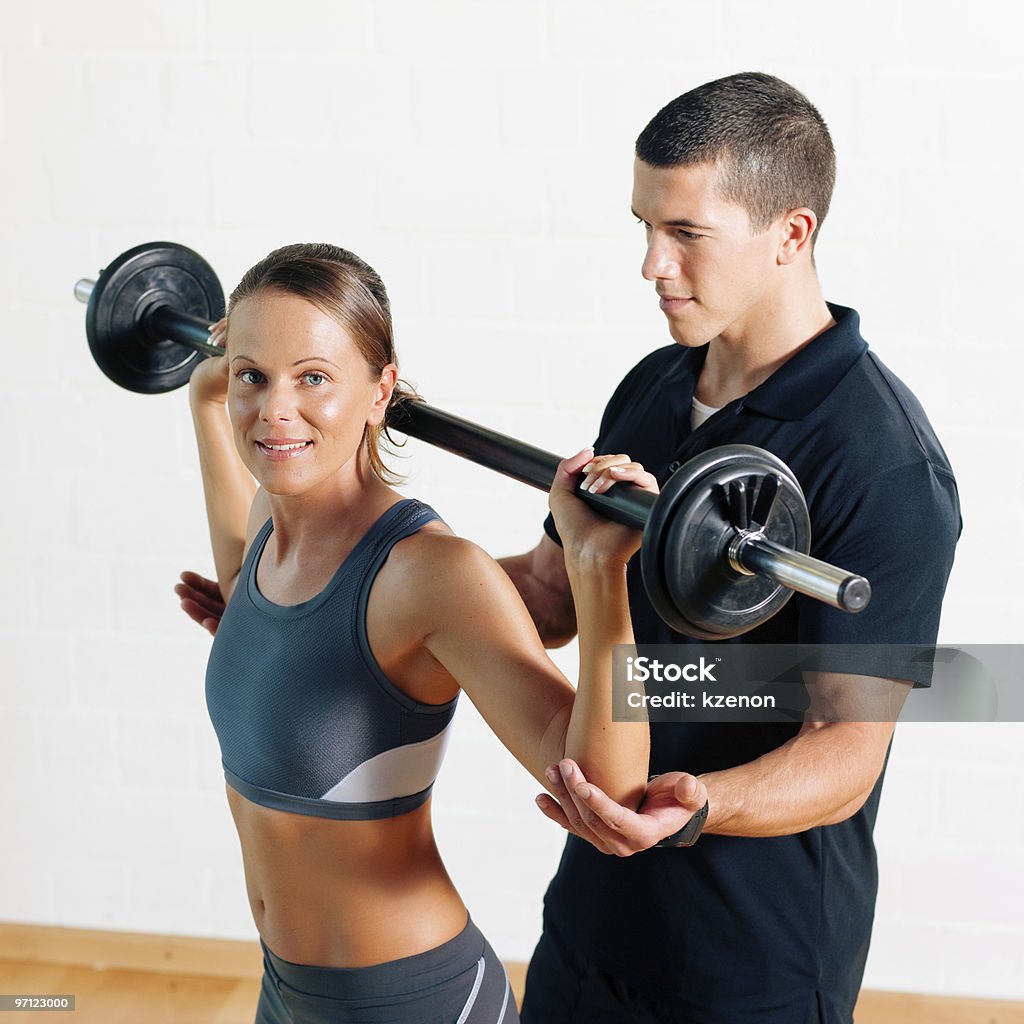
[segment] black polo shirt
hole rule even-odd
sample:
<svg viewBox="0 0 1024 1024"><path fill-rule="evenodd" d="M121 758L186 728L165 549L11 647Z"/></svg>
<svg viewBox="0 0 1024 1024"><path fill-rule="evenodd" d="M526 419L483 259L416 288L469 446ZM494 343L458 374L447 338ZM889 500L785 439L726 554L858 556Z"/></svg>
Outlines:
<svg viewBox="0 0 1024 1024"><path fill-rule="evenodd" d="M772 451L791 468L806 494L812 527L812 555L869 578L873 597L867 610L853 616L797 594L773 619L731 643L932 644L936 640L941 603L961 525L956 485L946 457L916 397L867 349L855 310L829 305L836 324L790 358L754 391L730 403L691 432L692 399L707 350L671 345L651 353L628 374L607 405L595 450L628 454L664 481L682 461L727 442L750 444ZM849 1020L863 973L878 883L872 833L882 780L862 810L845 822L784 837L749 839L706 835L691 849L649 851L624 860L604 856L572 836L545 899L545 929L579 956L652 998L665 1001L694 1022L780 1024L815 1019ZM653 724L651 771L707 772L746 763L792 738L796 724ZM636 558L629 570L631 612L637 643L690 643L662 622L646 598ZM550 516L544 528L557 540Z"/></svg>

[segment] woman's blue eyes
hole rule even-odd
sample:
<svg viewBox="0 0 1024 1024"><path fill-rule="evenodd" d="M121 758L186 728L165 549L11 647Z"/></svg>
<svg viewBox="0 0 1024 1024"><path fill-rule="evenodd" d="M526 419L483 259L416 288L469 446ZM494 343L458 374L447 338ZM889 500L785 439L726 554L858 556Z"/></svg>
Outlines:
<svg viewBox="0 0 1024 1024"><path fill-rule="evenodd" d="M251 369L241 370L237 377L243 384L255 385L265 382L265 377L259 371ZM303 379L311 386L318 387L325 383L327 379L326 375L319 372L311 371L303 374Z"/></svg>

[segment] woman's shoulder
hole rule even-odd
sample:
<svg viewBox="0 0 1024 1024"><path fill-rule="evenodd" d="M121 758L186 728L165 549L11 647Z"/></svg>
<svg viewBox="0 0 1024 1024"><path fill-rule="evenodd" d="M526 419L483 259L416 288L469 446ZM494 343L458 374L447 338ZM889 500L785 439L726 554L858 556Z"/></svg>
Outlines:
<svg viewBox="0 0 1024 1024"><path fill-rule="evenodd" d="M455 534L448 525L438 518L427 522L415 532L403 538L394 545L388 559L396 568L411 576L423 575L438 580L452 576L456 577L495 570L503 572L492 557L473 541Z"/></svg>
<svg viewBox="0 0 1024 1024"><path fill-rule="evenodd" d="M482 601L501 603L502 592L514 589L507 575L493 557L473 541L457 535L442 521L434 519L395 544L380 571L375 587L385 594L397 614L399 609L416 617L434 620L464 613Z"/></svg>

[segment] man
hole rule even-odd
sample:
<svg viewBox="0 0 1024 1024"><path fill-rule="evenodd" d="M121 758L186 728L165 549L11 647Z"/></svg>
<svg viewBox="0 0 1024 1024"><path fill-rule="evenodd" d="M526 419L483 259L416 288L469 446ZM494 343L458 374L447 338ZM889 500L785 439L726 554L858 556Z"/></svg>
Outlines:
<svg viewBox="0 0 1024 1024"><path fill-rule="evenodd" d="M913 395L866 349L856 312L824 302L812 253L831 198L835 161L828 129L815 108L791 86L763 74L740 74L701 86L666 105L637 139L632 209L647 234L643 276L654 283L674 344L649 355L624 379L606 409L595 450L626 453L663 482L686 459L723 443L746 443L771 450L789 465L806 491L813 529L812 555L865 575L874 587L870 607L854 617L798 594L770 621L742 637L742 643L933 644L960 523L955 483L940 445ZM877 886L872 834L893 721L790 724L652 724L651 784L645 814L630 815L606 801L568 763L566 785L582 813L564 813L553 800L539 798L545 812L609 851L636 856L616 860L572 835L545 899L544 932L528 972L523 1022L666 1020L698 1024L797 1024L851 1020L868 946ZM574 632L560 553L550 519L540 544L529 554L504 560L549 644L564 643ZM656 617L632 565L631 606L637 643L688 643ZM687 821L703 794L684 771L700 777L708 797L702 837L686 849L648 849ZM823 672L810 680L817 688L884 687L866 649L861 678ZM919 677L890 684L896 706L911 683L928 684L927 668Z"/></svg>
<svg viewBox="0 0 1024 1024"><path fill-rule="evenodd" d="M648 238L642 274L654 284L674 343L647 356L621 383L606 408L596 446L597 453L625 453L662 482L689 457L728 442L770 449L791 467L806 493L813 530L812 555L867 576L874 590L871 605L856 617L800 596L738 642L870 645L856 676L823 671L808 680L817 689L837 693L874 685L897 706L911 684L928 684L927 668L918 677L885 682L869 653L880 644L933 644L960 523L955 484L945 456L914 396L867 350L855 311L825 303L812 254L831 197L835 165L830 133L816 109L794 88L768 75L747 73L708 83L674 100L656 115L637 140L632 207ZM543 810L573 832L545 899L544 932L530 965L523 1014L525 1024L673 1021L688 1024L799 1024L851 1020L868 947L876 890L876 860L871 836L893 723L886 721L651 725L651 773L656 775L638 815L615 806L564 761L561 806L541 796ZM503 560L549 646L567 643L576 630L558 537L549 518L541 542L529 553ZM637 563L630 567L631 612L637 644L691 642L661 622L643 591ZM191 576L182 601L192 616L214 626L218 611Z"/></svg>

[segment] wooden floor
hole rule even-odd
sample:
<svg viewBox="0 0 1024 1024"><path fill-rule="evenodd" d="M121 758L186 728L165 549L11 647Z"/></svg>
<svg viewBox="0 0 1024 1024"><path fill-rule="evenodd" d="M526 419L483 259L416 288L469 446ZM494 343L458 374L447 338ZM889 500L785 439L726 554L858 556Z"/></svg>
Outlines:
<svg viewBox="0 0 1024 1024"><path fill-rule="evenodd" d="M75 994L76 1010L72 1014L12 1011L3 1013L2 1024L44 1024L48 1021L57 1024L62 1020L80 1024L252 1024L259 988L259 980L149 973L116 969L97 970L87 967L0 962L0 992L7 994Z"/></svg>
<svg viewBox="0 0 1024 1024"><path fill-rule="evenodd" d="M38 1024L63 1020L79 1024L252 1024L259 988L259 950L254 944L179 939L0 925L0 994L75 995L77 1008L73 1014L53 1017L36 1012L5 1011L0 1024ZM864 991L857 1009L856 1024L1024 1024L1024 1003ZM509 964L509 973L518 996L526 969L520 964Z"/></svg>

